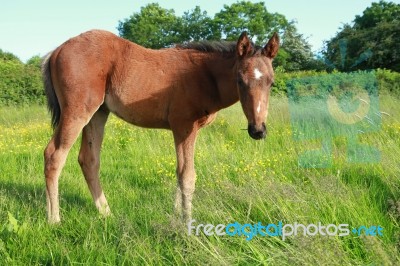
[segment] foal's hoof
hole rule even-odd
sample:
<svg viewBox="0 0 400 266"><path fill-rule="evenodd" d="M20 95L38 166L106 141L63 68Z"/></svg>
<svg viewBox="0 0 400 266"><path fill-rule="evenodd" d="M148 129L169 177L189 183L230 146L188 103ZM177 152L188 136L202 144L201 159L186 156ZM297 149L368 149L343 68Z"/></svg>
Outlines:
<svg viewBox="0 0 400 266"><path fill-rule="evenodd" d="M61 223L60 217L49 217L48 219L48 223L51 225L56 225Z"/></svg>
<svg viewBox="0 0 400 266"><path fill-rule="evenodd" d="M99 212L102 217L108 217L112 215L111 211L109 207L110 206L105 206L101 208L99 208Z"/></svg>

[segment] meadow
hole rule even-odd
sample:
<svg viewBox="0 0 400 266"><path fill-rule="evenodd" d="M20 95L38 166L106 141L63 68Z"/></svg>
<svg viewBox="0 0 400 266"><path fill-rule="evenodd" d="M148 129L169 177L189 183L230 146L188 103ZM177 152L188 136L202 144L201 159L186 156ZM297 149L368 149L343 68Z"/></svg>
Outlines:
<svg viewBox="0 0 400 266"><path fill-rule="evenodd" d="M400 100L386 93L380 96L380 110L386 114L382 116L382 125L379 131L363 134L361 141L379 149L382 158L376 163L350 163L346 161L346 138L338 136L333 139L332 166L320 169L300 167L298 163L299 154L318 145L317 140L295 140L290 122L288 98L272 97L268 122L269 133L265 141L253 141L246 132L247 122L238 104L220 112L215 122L201 131L197 142L195 158L197 177L193 217L197 223L226 224L234 222L244 223L296 223L349 224L350 228L362 225L379 225L384 228L382 236L351 235L345 236L293 236L283 240L279 237L257 236L248 242L245 236L226 236L188 235L187 229L173 213L173 203L176 184L175 171L175 156L172 136L169 131L143 129L129 125L113 116L108 120L101 158L101 181L113 214L106 218L100 217L94 205L77 161L80 142L73 146L60 179L60 191L62 224L54 226L47 225L45 207L45 186L43 172L43 151L52 133L45 106L0 107L0 265L255 265L400 265L400 229Z"/></svg>

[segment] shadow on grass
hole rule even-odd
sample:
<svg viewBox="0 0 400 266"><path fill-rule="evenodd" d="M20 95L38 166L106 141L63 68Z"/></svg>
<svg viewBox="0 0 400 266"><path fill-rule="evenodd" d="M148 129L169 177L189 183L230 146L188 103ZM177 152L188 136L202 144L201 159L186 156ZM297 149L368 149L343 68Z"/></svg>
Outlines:
<svg viewBox="0 0 400 266"><path fill-rule="evenodd" d="M384 215L388 215L389 204L390 200L399 199L400 191L396 191L396 189L390 186L383 180L381 175L374 173L363 168L359 167L360 168L344 169L341 177L344 182L349 185L362 188L367 188L368 193L369 197L373 203Z"/></svg>
<svg viewBox="0 0 400 266"><path fill-rule="evenodd" d="M29 184L24 184L9 182L4 183L0 183L0 190L6 195L7 201L12 202L16 202L15 206L21 207L26 207L27 209L31 209L38 210L43 209L44 212L46 207L45 185L41 186ZM75 194L72 188L70 193L66 188L60 189L60 205L67 208L92 209L93 205L92 201L78 194L76 190ZM6 204L6 206L12 207L12 205Z"/></svg>

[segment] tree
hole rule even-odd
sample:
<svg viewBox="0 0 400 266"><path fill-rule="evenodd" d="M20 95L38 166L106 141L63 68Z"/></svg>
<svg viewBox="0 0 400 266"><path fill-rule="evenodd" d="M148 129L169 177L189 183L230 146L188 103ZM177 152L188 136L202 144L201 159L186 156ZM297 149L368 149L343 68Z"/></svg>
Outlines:
<svg viewBox="0 0 400 266"><path fill-rule="evenodd" d="M357 15L354 20L354 27L356 28L365 29L372 28L383 22L392 22L400 18L400 5L392 2L387 2L382 0L377 3L372 3L371 7L366 8L363 12L362 16Z"/></svg>
<svg viewBox="0 0 400 266"><path fill-rule="evenodd" d="M242 31L247 31L253 38L257 44L265 44L270 36L276 31L281 31L289 24L283 15L269 13L266 8L263 2L255 3L248 1L242 1L232 4L231 6L225 5L223 9L215 15L214 20L223 37L224 37L228 40L236 40Z"/></svg>
<svg viewBox="0 0 400 266"><path fill-rule="evenodd" d="M181 37L180 37L182 26L182 21L180 18L176 17L173 9L167 9L161 8L158 3L153 3L143 7L139 13L135 13L128 19L119 22L118 29L120 36L122 37L149 48L162 48L181 41Z"/></svg>
<svg viewBox="0 0 400 266"><path fill-rule="evenodd" d="M184 13L183 17L177 17L172 9L169 10L162 8L157 4L150 4L142 8L139 13L135 13L129 18L119 22L118 28L120 36L147 47L154 48L168 47L175 43L203 40L219 40L222 38L228 40L236 40L242 31L248 31L257 44L265 44L274 31L281 31L289 24L283 15L275 13L273 14L268 12L263 2L257 3L252 3L248 1L243 1L230 5L232 6L225 5L223 9L212 18L207 15L207 12L203 11L197 6L192 10Z"/></svg>
<svg viewBox="0 0 400 266"><path fill-rule="evenodd" d="M287 71L309 70L311 69L322 70L323 68L317 59L315 59L311 49L311 46L303 36L302 34L298 33L297 29L292 21L285 29L281 37L282 40L280 50L275 61L276 66L281 66Z"/></svg>
<svg viewBox="0 0 400 266"><path fill-rule="evenodd" d="M325 43L325 48L323 52L326 60L330 62L331 66L343 71L351 71L361 69L386 68L400 72L400 4L395 4L391 2L381 1L373 4L365 10L361 16L356 16L352 24L345 24L339 32L331 39Z"/></svg>
<svg viewBox="0 0 400 266"><path fill-rule="evenodd" d="M189 41L212 40L219 40L221 37L221 35L217 28L215 23L214 23L213 19L208 16L206 11L202 12L199 6L196 6L193 10L185 12L182 18L182 31L181 35L182 39L181 42Z"/></svg>
<svg viewBox="0 0 400 266"><path fill-rule="evenodd" d="M279 32L282 37L282 48L275 61L277 65L281 65L289 71L296 70L308 69L312 68L313 58L310 46L302 35L298 33L294 23L290 23L282 14L268 12L263 2L255 3L248 1L242 1L229 5L224 5L223 9L212 18L207 15L207 12L203 11L197 6L192 10L184 13L183 17L177 17L173 10L169 10L162 8L157 4L150 4L142 8L139 13L135 13L128 19L119 22L118 30L121 36L146 47L153 48L157 48L168 47L176 43L182 43L191 41L208 40L216 40L225 39L229 41L236 41L238 37L243 31L247 31L252 37L255 43L259 45L265 45L274 32Z"/></svg>
<svg viewBox="0 0 400 266"><path fill-rule="evenodd" d="M317 65L316 61L311 50L311 46L303 36L299 34L293 22L289 22L284 16L278 13L269 13L265 7L264 2L254 3L247 1L243 1L232 4L231 6L225 5L222 11L216 14L214 19L223 36L228 40L236 40L242 31L248 31L257 45L264 45L274 32L279 32L281 36L281 47L277 57L274 62L274 66L281 66L288 71L292 71L310 69L314 69Z"/></svg>

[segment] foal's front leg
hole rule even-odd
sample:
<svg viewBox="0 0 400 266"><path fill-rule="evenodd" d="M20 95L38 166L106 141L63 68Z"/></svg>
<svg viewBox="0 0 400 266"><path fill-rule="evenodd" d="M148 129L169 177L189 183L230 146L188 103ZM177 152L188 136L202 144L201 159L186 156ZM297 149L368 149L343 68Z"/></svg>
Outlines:
<svg viewBox="0 0 400 266"><path fill-rule="evenodd" d="M195 188L195 184L196 176L194 166L194 153L195 143L197 135L197 129L193 127L188 131L187 128L173 131L174 135L175 144L177 159L177 167L176 174L177 172L178 183L175 201L175 208L177 212L180 212L182 205L183 211L183 218L185 222L191 219L192 199Z"/></svg>

